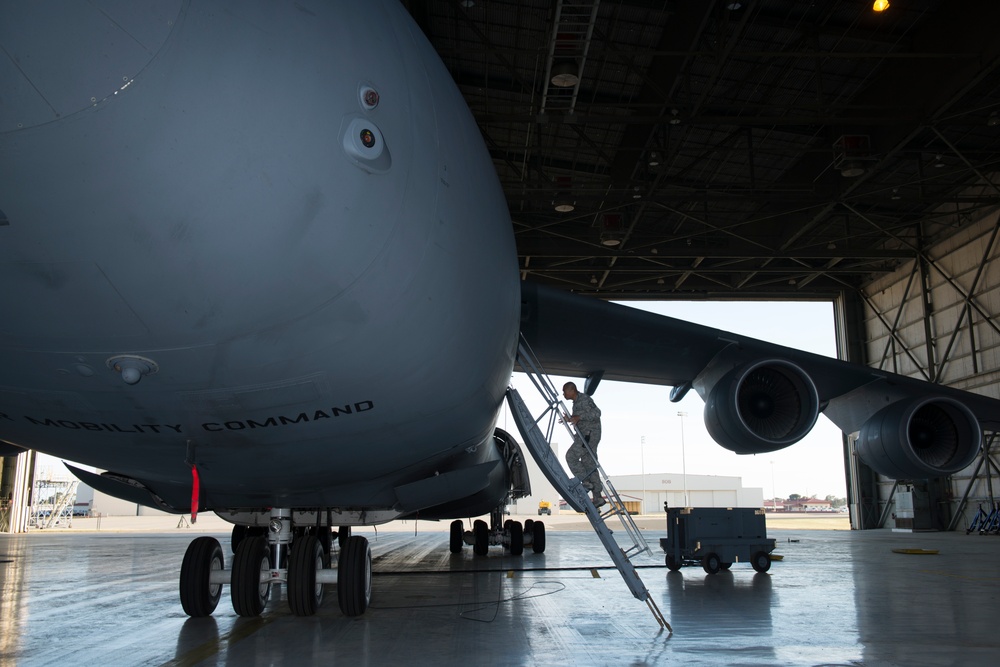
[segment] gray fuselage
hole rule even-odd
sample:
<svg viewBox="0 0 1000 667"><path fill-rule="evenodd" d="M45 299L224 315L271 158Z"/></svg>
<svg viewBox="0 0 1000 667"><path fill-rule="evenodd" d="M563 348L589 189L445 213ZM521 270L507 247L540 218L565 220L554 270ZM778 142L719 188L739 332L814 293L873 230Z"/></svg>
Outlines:
<svg viewBox="0 0 1000 667"><path fill-rule="evenodd" d="M128 3L119 14L72 2L56 17L34 2L12 9L0 39L17 63L0 70L6 97L0 116L0 209L10 223L0 227L0 440L141 479L150 486L189 485L193 460L210 506L308 505L370 507L392 505L394 485L495 456L489 443L516 352L520 295L514 244L505 201L475 122L445 68L402 6L387 2ZM152 361L138 383L128 384L108 360L118 357Z"/></svg>

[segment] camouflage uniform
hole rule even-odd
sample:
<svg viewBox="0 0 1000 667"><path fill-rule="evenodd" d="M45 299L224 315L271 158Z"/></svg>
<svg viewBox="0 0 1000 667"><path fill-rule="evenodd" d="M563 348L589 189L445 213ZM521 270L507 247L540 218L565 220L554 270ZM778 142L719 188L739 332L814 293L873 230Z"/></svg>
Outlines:
<svg viewBox="0 0 1000 667"><path fill-rule="evenodd" d="M586 441L590 451L576 438L573 444L566 453L566 460L569 468L576 477L582 480L583 486L593 492L595 499L603 493L603 487L598 473L594 472L597 466L596 459L598 445L601 439L600 409L596 406L591 397L581 392L577 396L573 403L572 416L581 417L576 426L577 431Z"/></svg>

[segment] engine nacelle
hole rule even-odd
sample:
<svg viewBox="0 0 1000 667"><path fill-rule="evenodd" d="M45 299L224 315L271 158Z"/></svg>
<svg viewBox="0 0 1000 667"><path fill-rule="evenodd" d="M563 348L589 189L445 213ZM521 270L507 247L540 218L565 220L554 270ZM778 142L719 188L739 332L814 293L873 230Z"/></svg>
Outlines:
<svg viewBox="0 0 1000 667"><path fill-rule="evenodd" d="M724 375L710 391L705 408L705 421L710 435L722 446L739 454L749 454L773 451L793 444L805 436L815 424L819 411L818 392L810 377L797 365L778 359L758 361L735 368Z"/></svg>
<svg viewBox="0 0 1000 667"><path fill-rule="evenodd" d="M857 443L857 451L866 464L879 473L894 479L922 479L953 474L968 466L980 450L982 433L977 419L967 406L951 398L931 397L897 401L879 411L862 426Z"/></svg>

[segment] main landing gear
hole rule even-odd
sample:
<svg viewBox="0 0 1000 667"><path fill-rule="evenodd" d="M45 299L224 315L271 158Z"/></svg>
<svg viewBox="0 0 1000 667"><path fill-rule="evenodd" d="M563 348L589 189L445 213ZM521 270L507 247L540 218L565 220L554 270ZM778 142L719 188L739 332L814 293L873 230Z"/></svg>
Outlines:
<svg viewBox="0 0 1000 667"><path fill-rule="evenodd" d="M526 546L530 546L534 553L543 553L545 549L545 527L542 522L529 519L522 523L509 519L503 522L501 507L491 512L491 525L482 520L475 520L471 531L465 531L462 520L456 520L451 523L449 545L451 553L460 553L465 544L471 545L476 556L484 556L488 554L489 547L501 545L514 556L522 555Z"/></svg>
<svg viewBox="0 0 1000 667"><path fill-rule="evenodd" d="M219 603L223 584L229 584L233 607L238 615L248 617L260 615L269 599L272 585L281 582L286 583L288 604L293 614L304 617L315 614L324 598L326 584L336 584L340 609L347 616L359 616L367 610L371 596L371 548L366 538L350 535L350 527L341 527L337 533L339 556L336 569L331 569L334 534L329 526L293 527L290 509L272 509L270 523L267 529L237 525L233 528L232 547L234 553L231 571L224 570L223 548L214 537L199 537L190 544L183 559L180 575L180 596L183 610L193 618L211 615Z"/></svg>

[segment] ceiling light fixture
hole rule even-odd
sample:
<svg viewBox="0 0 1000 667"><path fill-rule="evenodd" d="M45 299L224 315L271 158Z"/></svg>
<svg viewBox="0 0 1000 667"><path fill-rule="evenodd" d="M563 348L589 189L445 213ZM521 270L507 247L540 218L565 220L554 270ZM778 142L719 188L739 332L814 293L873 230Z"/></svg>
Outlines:
<svg viewBox="0 0 1000 667"><path fill-rule="evenodd" d="M564 88L571 88L575 86L579 83L578 67L574 60L561 60L553 62L550 74L550 80L553 86Z"/></svg>
<svg viewBox="0 0 1000 667"><path fill-rule="evenodd" d="M651 151L648 160L648 166L655 167L660 165L660 155L658 151Z"/></svg>
<svg viewBox="0 0 1000 667"><path fill-rule="evenodd" d="M866 135L845 135L840 136L833 144L834 157L833 162L834 168L840 171L843 176L849 178L859 177L866 173L869 164L877 161L873 155L870 137Z"/></svg>
<svg viewBox="0 0 1000 667"><path fill-rule="evenodd" d="M620 246L625 237L625 229L624 216L620 213L603 213L600 217L601 232L600 239L601 244L611 248Z"/></svg>
<svg viewBox="0 0 1000 667"><path fill-rule="evenodd" d="M597 284L598 282L597 277L592 275L590 282L592 284Z"/></svg>
<svg viewBox="0 0 1000 667"><path fill-rule="evenodd" d="M850 161L842 164L840 170L843 177L854 178L862 175L866 172L863 163L859 161Z"/></svg>
<svg viewBox="0 0 1000 667"><path fill-rule="evenodd" d="M882 12L889 8L890 4L889 0L875 0L873 7L874 12Z"/></svg>
<svg viewBox="0 0 1000 667"><path fill-rule="evenodd" d="M671 117L668 121L670 125L678 125L681 123L681 119L679 117L679 110L675 108L671 110Z"/></svg>
<svg viewBox="0 0 1000 667"><path fill-rule="evenodd" d="M935 161L933 166L936 168L942 168L946 165L943 161L943 157L940 153L935 156Z"/></svg>
<svg viewBox="0 0 1000 667"><path fill-rule="evenodd" d="M730 11L736 11L742 8L742 3L738 2L730 2L726 5L726 9Z"/></svg>
<svg viewBox="0 0 1000 667"><path fill-rule="evenodd" d="M986 123L988 127L995 127L1000 125L1000 116L997 111L993 111L990 115Z"/></svg>

